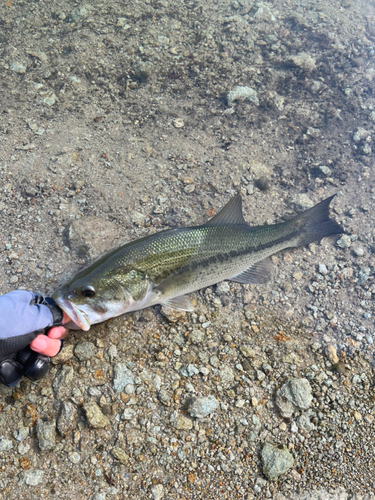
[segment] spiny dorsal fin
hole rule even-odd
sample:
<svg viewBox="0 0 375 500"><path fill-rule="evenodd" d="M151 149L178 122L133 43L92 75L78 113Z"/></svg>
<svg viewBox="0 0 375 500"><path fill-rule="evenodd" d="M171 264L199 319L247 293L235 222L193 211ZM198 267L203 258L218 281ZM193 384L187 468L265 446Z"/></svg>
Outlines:
<svg viewBox="0 0 375 500"><path fill-rule="evenodd" d="M216 226L229 225L233 224L238 225L246 224L242 211L242 202L241 195L237 194L224 206L218 214L214 216L211 220L204 224L205 227L212 226Z"/></svg>

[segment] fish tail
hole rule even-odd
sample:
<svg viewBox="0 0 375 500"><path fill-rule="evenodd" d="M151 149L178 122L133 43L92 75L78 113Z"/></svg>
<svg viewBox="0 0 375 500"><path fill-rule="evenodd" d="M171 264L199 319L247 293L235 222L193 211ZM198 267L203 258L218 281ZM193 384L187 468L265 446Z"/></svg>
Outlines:
<svg viewBox="0 0 375 500"><path fill-rule="evenodd" d="M293 218L291 221L297 231L298 231L297 246L307 245L324 237L341 234L344 232L343 228L335 221L329 218L329 206L335 195L333 195L301 214Z"/></svg>

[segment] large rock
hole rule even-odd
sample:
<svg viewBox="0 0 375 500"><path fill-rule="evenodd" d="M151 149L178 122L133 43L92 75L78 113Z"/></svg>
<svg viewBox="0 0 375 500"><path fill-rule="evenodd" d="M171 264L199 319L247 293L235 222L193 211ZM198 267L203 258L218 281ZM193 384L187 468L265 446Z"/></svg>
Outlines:
<svg viewBox="0 0 375 500"><path fill-rule="evenodd" d="M304 410L310 407L313 398L311 392L311 387L307 379L303 378L300 379L292 378L285 383L276 393L276 404L280 410L281 415L286 418L291 417L296 410Z"/></svg>
<svg viewBox="0 0 375 500"><path fill-rule="evenodd" d="M267 442L263 447L261 453L261 457L263 464L263 473L266 477L272 481L277 480L279 476L286 473L293 465L294 461L292 456L285 445L278 445L276 446Z"/></svg>
<svg viewBox="0 0 375 500"><path fill-rule="evenodd" d="M89 216L87 217L82 217L73 221L69 228L69 244L71 248L89 260L92 260L98 256L106 252L112 248L119 245L118 241L119 233L118 227L115 223L93 216Z"/></svg>

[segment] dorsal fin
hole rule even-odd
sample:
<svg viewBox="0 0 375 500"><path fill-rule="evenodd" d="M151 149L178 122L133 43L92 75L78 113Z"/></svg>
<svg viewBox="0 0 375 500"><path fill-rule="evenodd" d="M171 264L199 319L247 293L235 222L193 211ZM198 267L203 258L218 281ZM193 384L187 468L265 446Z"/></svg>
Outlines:
<svg viewBox="0 0 375 500"><path fill-rule="evenodd" d="M206 223L204 225L205 227L212 226L216 226L229 225L233 224L238 225L247 224L243 216L242 209L242 202L241 195L238 193L223 207L219 213Z"/></svg>

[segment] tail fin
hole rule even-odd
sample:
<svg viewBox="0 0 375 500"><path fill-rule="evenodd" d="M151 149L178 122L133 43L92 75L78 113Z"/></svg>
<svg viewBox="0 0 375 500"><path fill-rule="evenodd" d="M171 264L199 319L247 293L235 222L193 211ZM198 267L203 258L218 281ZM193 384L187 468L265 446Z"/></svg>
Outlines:
<svg viewBox="0 0 375 500"><path fill-rule="evenodd" d="M297 246L307 245L324 237L340 234L344 232L343 228L335 221L329 218L329 206L335 195L333 195L301 214L295 217L290 221L292 225L294 225L299 234Z"/></svg>

